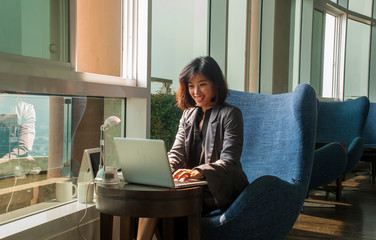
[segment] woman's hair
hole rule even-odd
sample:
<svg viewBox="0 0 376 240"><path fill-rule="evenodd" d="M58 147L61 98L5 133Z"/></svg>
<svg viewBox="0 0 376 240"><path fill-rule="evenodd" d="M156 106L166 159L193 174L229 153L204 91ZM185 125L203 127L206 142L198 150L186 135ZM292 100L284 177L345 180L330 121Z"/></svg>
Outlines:
<svg viewBox="0 0 376 240"><path fill-rule="evenodd" d="M216 90L216 96L214 100L214 104L222 104L225 100L228 94L228 89L227 84L225 81L224 76L220 68L217 63L213 58L208 56L204 57L199 57L194 59L184 67L182 71L179 76L179 87L176 98L177 100L177 105L183 110L196 106L194 99L190 96L188 87L188 83L190 79L196 75L202 75L204 76L213 83Z"/></svg>

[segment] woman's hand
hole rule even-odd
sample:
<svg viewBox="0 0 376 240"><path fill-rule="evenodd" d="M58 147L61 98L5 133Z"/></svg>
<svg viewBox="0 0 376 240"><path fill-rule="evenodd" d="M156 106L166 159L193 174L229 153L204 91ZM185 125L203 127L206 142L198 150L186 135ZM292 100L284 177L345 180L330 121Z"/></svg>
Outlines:
<svg viewBox="0 0 376 240"><path fill-rule="evenodd" d="M192 170L188 169L178 169L173 175L174 180L182 181L191 180L189 179L194 179L199 180L203 178L204 177L203 172L196 169Z"/></svg>

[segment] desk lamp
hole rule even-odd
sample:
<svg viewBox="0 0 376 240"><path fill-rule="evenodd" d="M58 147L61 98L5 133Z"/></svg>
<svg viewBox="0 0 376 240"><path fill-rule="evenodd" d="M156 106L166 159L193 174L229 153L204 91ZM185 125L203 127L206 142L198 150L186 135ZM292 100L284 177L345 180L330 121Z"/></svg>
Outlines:
<svg viewBox="0 0 376 240"><path fill-rule="evenodd" d="M103 125L100 128L101 133L100 138L100 161L98 171L95 180L96 180L103 183L104 184L118 184L119 182L116 169L112 167L108 167L106 170L105 153L105 149L104 132L108 129L120 123L121 121L118 117L114 116L110 116L105 120Z"/></svg>

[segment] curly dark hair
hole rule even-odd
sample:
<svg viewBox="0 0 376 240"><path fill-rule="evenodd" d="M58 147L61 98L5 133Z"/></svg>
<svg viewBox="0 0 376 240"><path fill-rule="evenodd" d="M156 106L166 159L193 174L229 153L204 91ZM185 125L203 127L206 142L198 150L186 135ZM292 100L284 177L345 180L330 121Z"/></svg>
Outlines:
<svg viewBox="0 0 376 240"><path fill-rule="evenodd" d="M185 110L195 106L196 104L193 98L189 95L188 83L190 79L196 75L202 75L212 82L217 90L215 99L213 104L222 104L227 97L229 93L226 81L222 72L218 64L213 58L209 56L199 57L194 59L185 66L179 76L179 87L176 98L177 100L177 104L181 110Z"/></svg>

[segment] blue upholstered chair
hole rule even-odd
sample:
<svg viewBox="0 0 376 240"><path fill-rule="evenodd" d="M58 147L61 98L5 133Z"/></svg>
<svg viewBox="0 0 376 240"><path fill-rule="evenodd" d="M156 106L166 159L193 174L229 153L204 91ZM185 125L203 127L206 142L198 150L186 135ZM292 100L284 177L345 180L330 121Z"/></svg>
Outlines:
<svg viewBox="0 0 376 240"><path fill-rule="evenodd" d="M372 180L375 180L376 174L376 102L371 102L370 105L368 114L364 129L363 130L363 138L365 146L365 147L362 158L360 159L363 161L371 162L372 164Z"/></svg>
<svg viewBox="0 0 376 240"><path fill-rule="evenodd" d="M340 180L339 178L342 176L347 165L347 153L345 147L341 143L337 142L331 142L319 148L315 151L310 183L309 185L309 189L314 189L318 187L327 185ZM340 185L336 189L336 194L338 202L340 200L341 188L340 190L341 183L337 183Z"/></svg>
<svg viewBox="0 0 376 240"><path fill-rule="evenodd" d="M365 125L363 131L363 135L364 143L365 145L370 144L375 145L376 143L376 102L371 102L370 104L368 113Z"/></svg>
<svg viewBox="0 0 376 240"><path fill-rule="evenodd" d="M301 210L307 191L311 172L315 140L317 114L316 97L313 88L306 84L301 84L291 93L272 95L268 95L231 91L227 102L240 108L243 114L244 124L244 142L241 163L250 183L226 211L214 213L202 218L202 233L203 239L271 239L275 240L282 239L289 233Z"/></svg>
<svg viewBox="0 0 376 240"><path fill-rule="evenodd" d="M367 97L360 97L356 99L339 102L331 102L319 101L316 139L317 143L330 143L315 151L315 155L312 172L310 185L310 189L329 184L337 179L336 195L336 199L340 200L342 186L341 182L342 176L347 173L351 172L359 162L363 152L364 145L362 135L363 130L367 116L369 107L369 101Z"/></svg>

